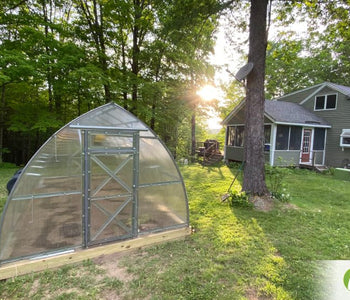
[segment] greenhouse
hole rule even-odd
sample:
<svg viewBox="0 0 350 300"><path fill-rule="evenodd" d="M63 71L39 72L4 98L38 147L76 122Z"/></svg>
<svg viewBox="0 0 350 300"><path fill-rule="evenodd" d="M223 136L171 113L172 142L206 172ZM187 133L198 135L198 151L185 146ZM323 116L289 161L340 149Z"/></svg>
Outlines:
<svg viewBox="0 0 350 300"><path fill-rule="evenodd" d="M52 136L35 154L23 170L10 193L1 219L0 238L0 261L4 262L58 253L69 249L84 248L109 242L130 239L149 234L188 226L189 221L187 196L181 175L170 153L157 136L135 116L114 103L110 103L90 111L67 124Z"/></svg>

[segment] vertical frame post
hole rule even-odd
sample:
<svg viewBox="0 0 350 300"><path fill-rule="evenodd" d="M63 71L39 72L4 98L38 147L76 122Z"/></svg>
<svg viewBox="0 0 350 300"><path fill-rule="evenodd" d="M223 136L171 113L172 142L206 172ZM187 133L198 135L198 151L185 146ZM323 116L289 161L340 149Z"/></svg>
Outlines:
<svg viewBox="0 0 350 300"><path fill-rule="evenodd" d="M90 203L89 199L90 195L90 168L89 145L89 134L88 130L83 130L83 137L84 141L83 146L83 160L84 158L83 165L83 192L83 213L82 217L83 229L83 247L87 249L90 238Z"/></svg>
<svg viewBox="0 0 350 300"><path fill-rule="evenodd" d="M137 237L138 233L138 192L139 186L138 188L139 182L139 149L140 145L139 136L139 132L135 132L134 134L133 132L133 148L134 152L133 155L133 196L132 194L133 200L133 211L132 215L133 223L133 227L132 229L134 238L135 237Z"/></svg>

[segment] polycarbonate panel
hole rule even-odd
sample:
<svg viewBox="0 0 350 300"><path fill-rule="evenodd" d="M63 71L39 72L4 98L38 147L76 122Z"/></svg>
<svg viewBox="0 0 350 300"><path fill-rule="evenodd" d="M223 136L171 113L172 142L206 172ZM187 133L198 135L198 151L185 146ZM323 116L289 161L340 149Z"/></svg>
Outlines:
<svg viewBox="0 0 350 300"><path fill-rule="evenodd" d="M163 145L158 139L146 138L140 138L140 170L139 181L140 185L145 184L172 181L180 181L181 179L180 175L172 158L171 158L169 153Z"/></svg>
<svg viewBox="0 0 350 300"><path fill-rule="evenodd" d="M52 197L28 200L13 200L6 211L6 218L3 223L1 241L1 251L0 256L1 260L17 257L32 255L74 246L81 244L81 235L82 231L81 224L81 194L68 196Z"/></svg>
<svg viewBox="0 0 350 300"><path fill-rule="evenodd" d="M90 134L89 148L92 149L106 149L127 148L131 148L133 145L133 137L129 135L123 136L108 133L110 134L97 133L95 132Z"/></svg>
<svg viewBox="0 0 350 300"><path fill-rule="evenodd" d="M186 224L188 215L187 208L183 200L186 196L182 184L170 184L158 186L152 186L144 187L139 189L139 206L138 210L139 228L140 232L152 231L176 226Z"/></svg>
<svg viewBox="0 0 350 300"><path fill-rule="evenodd" d="M90 188L92 197L98 197L129 193L132 191L133 169L132 155L126 154L99 154L97 155L91 155L90 160ZM113 177L109 174L115 175Z"/></svg>
<svg viewBox="0 0 350 300"><path fill-rule="evenodd" d="M132 114L120 107L116 105L111 103L94 110L93 110L88 113L83 115L70 123L73 125L90 126L98 126L113 127L129 129L140 129L149 130L146 126Z"/></svg>
<svg viewBox="0 0 350 300"><path fill-rule="evenodd" d="M81 192L82 184L81 161L81 139L78 131L67 128L53 135L50 139L38 152L26 166L10 195L2 222L0 242L0 260L21 256L25 256L60 248L79 245L81 241ZM74 234L66 233L68 231L74 231Z"/></svg>
<svg viewBox="0 0 350 300"><path fill-rule="evenodd" d="M56 250L86 246L90 243L97 243L122 238L129 238L137 235L137 231L144 232L188 225L188 204L182 178L171 155L151 130L133 115L114 103L110 103L93 110L77 118L58 131L39 149L24 169L8 198L1 221L0 238L0 261L6 261L51 252Z"/></svg>
<svg viewBox="0 0 350 300"><path fill-rule="evenodd" d="M81 145L80 136L78 131L67 128L52 136L49 140L30 161L21 175L21 184L16 186L12 193L12 198L32 197L32 195L74 191L81 191Z"/></svg>
<svg viewBox="0 0 350 300"><path fill-rule="evenodd" d="M90 219L91 217L90 232L90 243L93 244L105 241L117 240L121 237L132 237L132 199L124 197L122 198L91 200Z"/></svg>

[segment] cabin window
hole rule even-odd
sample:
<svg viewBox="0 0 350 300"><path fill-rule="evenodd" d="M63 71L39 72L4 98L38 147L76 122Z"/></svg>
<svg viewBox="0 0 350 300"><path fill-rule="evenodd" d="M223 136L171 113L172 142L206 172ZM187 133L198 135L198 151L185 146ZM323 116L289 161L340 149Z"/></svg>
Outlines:
<svg viewBox="0 0 350 300"><path fill-rule="evenodd" d="M314 110L329 110L336 109L337 95L335 94L330 94L328 95L316 96Z"/></svg>
<svg viewBox="0 0 350 300"><path fill-rule="evenodd" d="M341 134L340 137L340 146L343 147L350 147L350 129L343 129Z"/></svg>
<svg viewBox="0 0 350 300"><path fill-rule="evenodd" d="M313 149L316 150L324 150L325 142L325 129L323 128L315 128L314 133Z"/></svg>
<svg viewBox="0 0 350 300"><path fill-rule="evenodd" d="M300 150L301 144L302 128L298 126L294 126L278 125L277 127L276 146L276 150Z"/></svg>

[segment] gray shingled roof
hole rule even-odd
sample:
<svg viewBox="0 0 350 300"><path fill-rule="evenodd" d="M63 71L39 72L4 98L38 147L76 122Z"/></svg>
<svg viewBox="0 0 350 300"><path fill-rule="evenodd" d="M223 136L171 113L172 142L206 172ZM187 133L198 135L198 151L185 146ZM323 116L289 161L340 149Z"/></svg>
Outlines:
<svg viewBox="0 0 350 300"><path fill-rule="evenodd" d="M337 84L336 84L329 82L325 82L325 85L329 86L329 87L334 89L347 96L350 97L350 87L345 86Z"/></svg>
<svg viewBox="0 0 350 300"><path fill-rule="evenodd" d="M314 125L330 127L330 126L326 121L319 117L314 114L298 104L289 102L279 101L275 101L265 100L265 114L273 121L277 123L298 124L303 124L312 126Z"/></svg>

